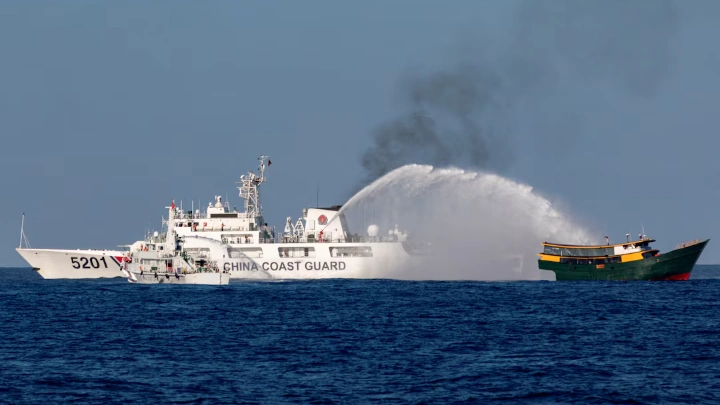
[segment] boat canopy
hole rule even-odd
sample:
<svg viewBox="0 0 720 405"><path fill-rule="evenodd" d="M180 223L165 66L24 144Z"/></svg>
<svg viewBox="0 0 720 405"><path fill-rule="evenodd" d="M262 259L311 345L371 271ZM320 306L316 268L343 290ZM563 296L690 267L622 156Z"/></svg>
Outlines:
<svg viewBox="0 0 720 405"><path fill-rule="evenodd" d="M561 244L549 242L543 242L543 245L550 246L562 247L575 248L608 248L617 247L634 246L649 245L647 244L657 241L650 238L644 238L644 239L613 244L595 245L583 245Z"/></svg>
<svg viewBox="0 0 720 405"><path fill-rule="evenodd" d="M545 245L544 248L543 254L549 255L571 257L587 257L610 256L615 255L614 251L614 247L605 247L601 248L591 247L574 248Z"/></svg>
<svg viewBox="0 0 720 405"><path fill-rule="evenodd" d="M543 254L548 255L568 257L597 257L612 256L640 251L650 250L649 244L655 240L649 238L617 244L597 245L577 245L559 244L544 242L544 247Z"/></svg>

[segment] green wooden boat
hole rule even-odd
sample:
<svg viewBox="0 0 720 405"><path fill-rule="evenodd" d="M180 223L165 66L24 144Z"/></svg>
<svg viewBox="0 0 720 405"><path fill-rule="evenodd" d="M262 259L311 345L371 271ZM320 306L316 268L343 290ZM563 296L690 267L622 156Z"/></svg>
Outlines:
<svg viewBox="0 0 720 405"><path fill-rule="evenodd" d="M641 236L639 240L617 244L595 245L572 245L543 242L543 252L539 254L539 269L553 271L558 281L577 280L688 280L694 266L709 240L697 240L679 245L673 250L663 254L649 245L656 240Z"/></svg>

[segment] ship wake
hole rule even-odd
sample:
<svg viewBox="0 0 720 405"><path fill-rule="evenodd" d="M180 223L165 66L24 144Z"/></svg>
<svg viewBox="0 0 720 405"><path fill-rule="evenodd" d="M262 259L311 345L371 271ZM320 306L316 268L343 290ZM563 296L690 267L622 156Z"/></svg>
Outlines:
<svg viewBox="0 0 720 405"><path fill-rule="evenodd" d="M386 174L357 193L339 211L345 215L352 230L364 230L372 223L387 231L398 225L409 232L411 240L432 242L433 254L408 266L374 270L373 274L389 278L427 280L525 280L554 279L554 274L538 271L537 257L542 241L555 240L570 243L588 243L591 239L588 232L576 222L534 191L532 187L495 174L451 168L437 168L427 165L406 165Z"/></svg>

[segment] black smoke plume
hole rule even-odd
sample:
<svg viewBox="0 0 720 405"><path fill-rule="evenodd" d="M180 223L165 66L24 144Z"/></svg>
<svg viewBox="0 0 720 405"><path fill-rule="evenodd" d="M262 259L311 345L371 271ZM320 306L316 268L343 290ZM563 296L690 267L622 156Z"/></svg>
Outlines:
<svg viewBox="0 0 720 405"><path fill-rule="evenodd" d="M661 89L671 67L671 42L677 27L677 14L673 0L554 0L550 1L520 1L513 12L513 23L494 38L508 38L505 49L481 60L468 56L466 61L423 77L409 77L402 79L400 88L406 111L400 116L378 126L372 135L373 143L362 155L362 163L367 176L362 186L396 168L409 163L429 164L436 166L452 165L497 171L505 170L513 160L513 120L519 119L515 105L522 100L526 109L538 106L547 111L548 106L561 131L571 131L575 126L562 122L570 117L582 117L587 111L563 111L574 106L558 105L556 112L551 109L559 93L593 97L592 86L611 86L618 91L618 97L651 97ZM534 133L522 135L536 138L568 135L560 133L550 134ZM479 37L476 43L488 43Z"/></svg>
<svg viewBox="0 0 720 405"><path fill-rule="evenodd" d="M502 164L494 160L504 143L498 141L499 130L492 123L500 122L489 114L501 115L503 107L503 82L501 77L492 71L473 64L461 64L452 69L421 78L406 78L403 87L404 98L410 109L407 113L380 126L374 133L374 145L363 154L362 163L368 174L369 182L393 169L409 163L429 163L435 165L447 165L461 162L474 167L484 168L491 164Z"/></svg>

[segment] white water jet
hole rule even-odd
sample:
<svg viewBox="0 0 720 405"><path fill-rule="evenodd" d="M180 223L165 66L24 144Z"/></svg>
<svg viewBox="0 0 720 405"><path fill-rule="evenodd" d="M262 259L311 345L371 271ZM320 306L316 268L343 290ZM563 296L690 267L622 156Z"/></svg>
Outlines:
<svg viewBox="0 0 720 405"><path fill-rule="evenodd" d="M491 280L554 279L554 274L537 270L537 254L542 250L542 241L555 241L563 243L588 243L591 239L585 230L554 208L549 201L535 193L531 187L495 174L448 168L439 169L428 165L405 165L383 176L354 195L340 210L347 218L351 229L364 231L371 224L378 224L384 233L398 225L409 232L411 239L432 242L434 255L411 268L394 268L381 271L387 278L454 280Z"/></svg>

